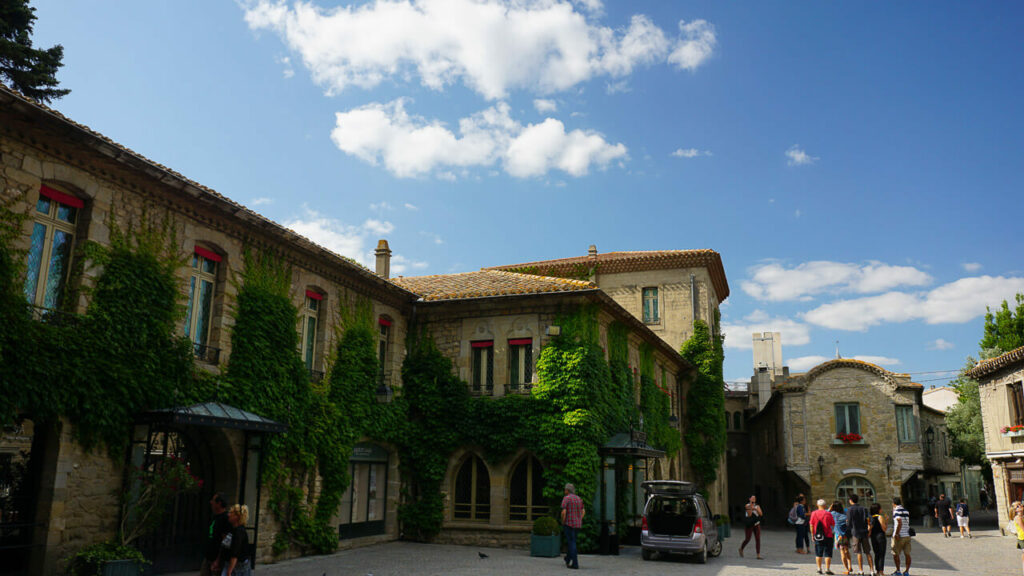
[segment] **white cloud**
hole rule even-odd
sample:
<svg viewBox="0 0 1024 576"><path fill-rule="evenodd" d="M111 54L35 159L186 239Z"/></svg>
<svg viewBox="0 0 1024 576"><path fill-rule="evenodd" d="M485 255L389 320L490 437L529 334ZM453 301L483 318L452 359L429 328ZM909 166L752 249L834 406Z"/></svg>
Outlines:
<svg viewBox="0 0 1024 576"><path fill-rule="evenodd" d="M560 170L574 176L585 176L592 167L604 169L614 160L625 160L628 151L622 143L610 144L597 132L578 130L567 132L560 121L549 117L539 124L523 125L511 118L509 106L503 102L459 121L458 135L439 122L411 116L405 111L405 101L401 99L385 104L374 103L336 115L337 123L331 137L340 150L372 164L383 162L385 168L398 177L415 177L433 173L445 177L452 168L485 167L500 162L508 174L520 178L540 176L552 170Z"/></svg>
<svg viewBox="0 0 1024 576"><path fill-rule="evenodd" d="M889 366L898 365L901 363L899 359L890 357L870 355L854 355L853 359L874 364L881 366Z"/></svg>
<svg viewBox="0 0 1024 576"><path fill-rule="evenodd" d="M949 350L955 348L954 344L942 338L939 338L929 343L928 348L930 350Z"/></svg>
<svg viewBox="0 0 1024 576"><path fill-rule="evenodd" d="M810 343L809 326L791 319L780 317L772 317L762 310L756 310L736 323L725 321L722 325L722 331L725 335L725 347L733 349L752 349L752 334L763 332L780 332L785 346L801 346Z"/></svg>
<svg viewBox="0 0 1024 576"><path fill-rule="evenodd" d="M817 365L832 359L828 357L816 355L809 355L790 359L784 364L790 368L791 372L804 372Z"/></svg>
<svg viewBox="0 0 1024 576"><path fill-rule="evenodd" d="M1004 300L1010 300L1019 292L1024 292L1024 278L987 276L963 278L923 293L890 292L875 296L839 301L822 305L803 314L803 319L809 323L833 329L861 331L882 323L896 323L920 319L929 324L952 323L964 323L984 315L986 306L997 306Z"/></svg>
<svg viewBox="0 0 1024 576"><path fill-rule="evenodd" d="M797 166L813 164L815 162L820 158L811 156L797 145L794 145L788 149L785 154L788 157L788 166Z"/></svg>
<svg viewBox="0 0 1024 576"><path fill-rule="evenodd" d="M284 222L285 226L306 237L319 245L356 261L365 267L372 269L375 264L373 250L376 246L376 237L395 231L392 223L369 218L360 225L350 225L311 209L307 206L303 206L303 213ZM401 274L411 269L420 270L428 267L428 262L411 260L400 254L393 254L391 261L391 271L393 275Z"/></svg>
<svg viewBox="0 0 1024 576"><path fill-rule="evenodd" d="M801 210L800 209L796 209L794 213L794 217L799 219L802 214Z"/></svg>
<svg viewBox="0 0 1024 576"><path fill-rule="evenodd" d="M543 113L556 112L557 110L557 104L554 100L548 99L534 99L533 104L538 113L545 114Z"/></svg>
<svg viewBox="0 0 1024 576"><path fill-rule="evenodd" d="M382 235L390 234L395 229L392 223L375 219L367 219L363 225L364 229L375 234Z"/></svg>
<svg viewBox="0 0 1024 576"><path fill-rule="evenodd" d="M710 57L717 42L714 26L704 20L695 20L688 23L680 20L679 24L680 36L667 61L681 69L695 70Z"/></svg>
<svg viewBox="0 0 1024 576"><path fill-rule="evenodd" d="M284 78L287 79L294 77L294 69L292 66L291 61L289 57L286 56L279 58L278 62L283 65L283 69L282 73Z"/></svg>
<svg viewBox="0 0 1024 576"><path fill-rule="evenodd" d="M982 263L972 262L968 262L961 264L964 270L970 273L974 273L980 271L983 267Z"/></svg>
<svg viewBox="0 0 1024 576"><path fill-rule="evenodd" d="M443 244L444 242L441 236L436 234L423 231L421 231L420 234L425 237L429 238L434 244L439 245Z"/></svg>
<svg viewBox="0 0 1024 576"><path fill-rule="evenodd" d="M700 156L712 156L711 152L706 150L702 151L695 148L690 148L686 149L680 148L671 153L671 156L675 157L688 158L694 158Z"/></svg>
<svg viewBox="0 0 1024 576"><path fill-rule="evenodd" d="M582 12L567 0L376 0L363 4L324 8L302 0L290 6L281 0L243 0L246 21L251 30L273 30L311 71L313 80L332 95L352 86L371 88L386 80L419 78L421 84L437 91L459 81L491 100L503 98L513 89L550 93L567 90L596 76L622 77L631 74L634 68L665 61L682 69L695 70L711 56L717 41L713 25L703 20L679 21L679 35L673 42L646 16L634 15L627 28L616 30L593 22L602 14L600 1L581 0Z"/></svg>
<svg viewBox="0 0 1024 576"><path fill-rule="evenodd" d="M386 210L392 210L393 208L388 202L384 201L377 203L371 203L369 206L370 209L374 211L382 212Z"/></svg>
<svg viewBox="0 0 1024 576"><path fill-rule="evenodd" d="M418 207L410 203L405 203L404 206L407 210L412 211L418 211L419 209Z"/></svg>
<svg viewBox="0 0 1024 576"><path fill-rule="evenodd" d="M750 278L742 282L741 286L745 293L759 300L775 301L808 300L817 294L828 292L846 292L865 293L880 292L902 286L924 286L932 281L931 276L916 268L908 266L894 266L875 261L860 264L825 261L812 261L789 267L777 261L769 261L749 269Z"/></svg>
<svg viewBox="0 0 1024 576"><path fill-rule="evenodd" d="M249 203L253 206L257 206L270 204L274 201L268 197L259 197L254 199Z"/></svg>
<svg viewBox="0 0 1024 576"><path fill-rule="evenodd" d="M422 270L430 266L426 261L413 261L401 255L397 255L392 256L390 264L390 271L392 275L401 275L411 270Z"/></svg>

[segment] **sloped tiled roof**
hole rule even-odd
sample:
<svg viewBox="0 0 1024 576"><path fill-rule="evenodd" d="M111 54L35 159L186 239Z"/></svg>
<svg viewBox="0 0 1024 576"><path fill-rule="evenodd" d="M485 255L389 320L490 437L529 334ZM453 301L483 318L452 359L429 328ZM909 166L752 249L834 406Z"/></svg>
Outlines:
<svg viewBox="0 0 1024 576"><path fill-rule="evenodd" d="M595 256L582 256L491 267L490 270L511 270L553 276L577 276L581 270L585 271L596 264L598 274L608 274L667 269L703 267L707 269L720 302L725 300L730 293L720 254L710 249L688 250L628 251L600 253Z"/></svg>
<svg viewBox="0 0 1024 576"><path fill-rule="evenodd" d="M498 296L596 290L597 286L591 282L494 270L481 270L467 273L413 277L399 277L392 279L394 283L420 296L427 301L466 299Z"/></svg>
<svg viewBox="0 0 1024 576"><path fill-rule="evenodd" d="M296 232L193 180L170 168L152 160L92 129L69 118L58 111L34 100L0 83L0 102L6 107L48 116L84 137L81 141L99 153L134 170L139 170L167 185L208 201L233 217L245 222L251 226L258 226L268 233L294 245L300 246L374 284L385 286L394 292L400 292L395 284L379 276L353 259L323 247ZM401 298L410 298L409 294L400 294Z"/></svg>
<svg viewBox="0 0 1024 576"><path fill-rule="evenodd" d="M970 378L977 379L992 373L1000 369L1016 363L1024 363L1024 345L994 358L982 361L975 365L976 366L966 373Z"/></svg>

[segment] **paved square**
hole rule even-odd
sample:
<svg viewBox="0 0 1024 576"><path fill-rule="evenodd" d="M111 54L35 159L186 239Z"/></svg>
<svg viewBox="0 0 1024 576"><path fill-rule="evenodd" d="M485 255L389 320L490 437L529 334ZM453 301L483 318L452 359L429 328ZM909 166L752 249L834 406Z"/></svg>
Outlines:
<svg viewBox="0 0 1024 576"><path fill-rule="evenodd" d="M399 542L393 542L322 556L308 557L257 567L257 573L263 576L331 576L496 575L518 574L534 576L563 575L568 572L560 558L531 558L526 551ZM742 532L734 531L721 557L709 559L708 565L700 565L686 559L674 558L646 562L641 559L638 547L624 547L620 556L580 555L580 573L596 575L652 575L763 576L816 575L813 556L794 554L794 532L783 530L765 530L762 539L763 560L754 559L753 539L748 546L745 558L739 557L737 549L742 539ZM1014 538L1002 536L997 529L976 530L973 539L944 538L934 528L918 528L918 536L914 538L911 574L918 576L947 576L956 575L1003 576L1021 574L1020 552L1016 550ZM837 552L832 571L843 575ZM886 573L891 574L894 568L887 550ZM488 558L480 558L478 552L486 554Z"/></svg>

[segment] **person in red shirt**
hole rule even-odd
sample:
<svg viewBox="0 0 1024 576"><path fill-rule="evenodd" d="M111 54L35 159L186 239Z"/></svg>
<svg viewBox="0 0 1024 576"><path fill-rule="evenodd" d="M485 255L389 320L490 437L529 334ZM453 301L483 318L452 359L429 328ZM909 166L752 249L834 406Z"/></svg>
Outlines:
<svg viewBox="0 0 1024 576"><path fill-rule="evenodd" d="M578 569L577 542L577 535L582 526L585 511L582 499L575 494L575 486L570 483L565 485L564 491L565 495L561 504L561 518L567 541L567 554L565 558L566 567L572 569Z"/></svg>
<svg viewBox="0 0 1024 576"><path fill-rule="evenodd" d="M817 573L831 575L835 574L830 570L833 552L835 519L826 508L827 504L823 498L816 501L817 509L811 514L809 522L811 533L811 537L815 544L815 550ZM824 558L824 573L822 568Z"/></svg>

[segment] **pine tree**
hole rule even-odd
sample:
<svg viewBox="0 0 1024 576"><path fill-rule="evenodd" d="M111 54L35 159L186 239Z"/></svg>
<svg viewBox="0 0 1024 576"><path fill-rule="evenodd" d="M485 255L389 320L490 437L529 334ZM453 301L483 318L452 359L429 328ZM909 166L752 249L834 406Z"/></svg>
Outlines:
<svg viewBox="0 0 1024 576"><path fill-rule="evenodd" d="M59 82L56 78L56 72L62 66L63 47L59 44L47 49L36 49L32 47L31 35L36 18L34 9L28 5L28 0L0 0L0 76L8 81L11 87L29 97L41 102L48 102L65 96L71 90L57 88Z"/></svg>
<svg viewBox="0 0 1024 576"><path fill-rule="evenodd" d="M1003 301L999 310L994 313L988 308L985 318L983 339L979 343L982 353L983 359L989 356L993 356L1008 352L1024 345L1024 294L1016 294L1016 309L1011 309L1007 301Z"/></svg>

